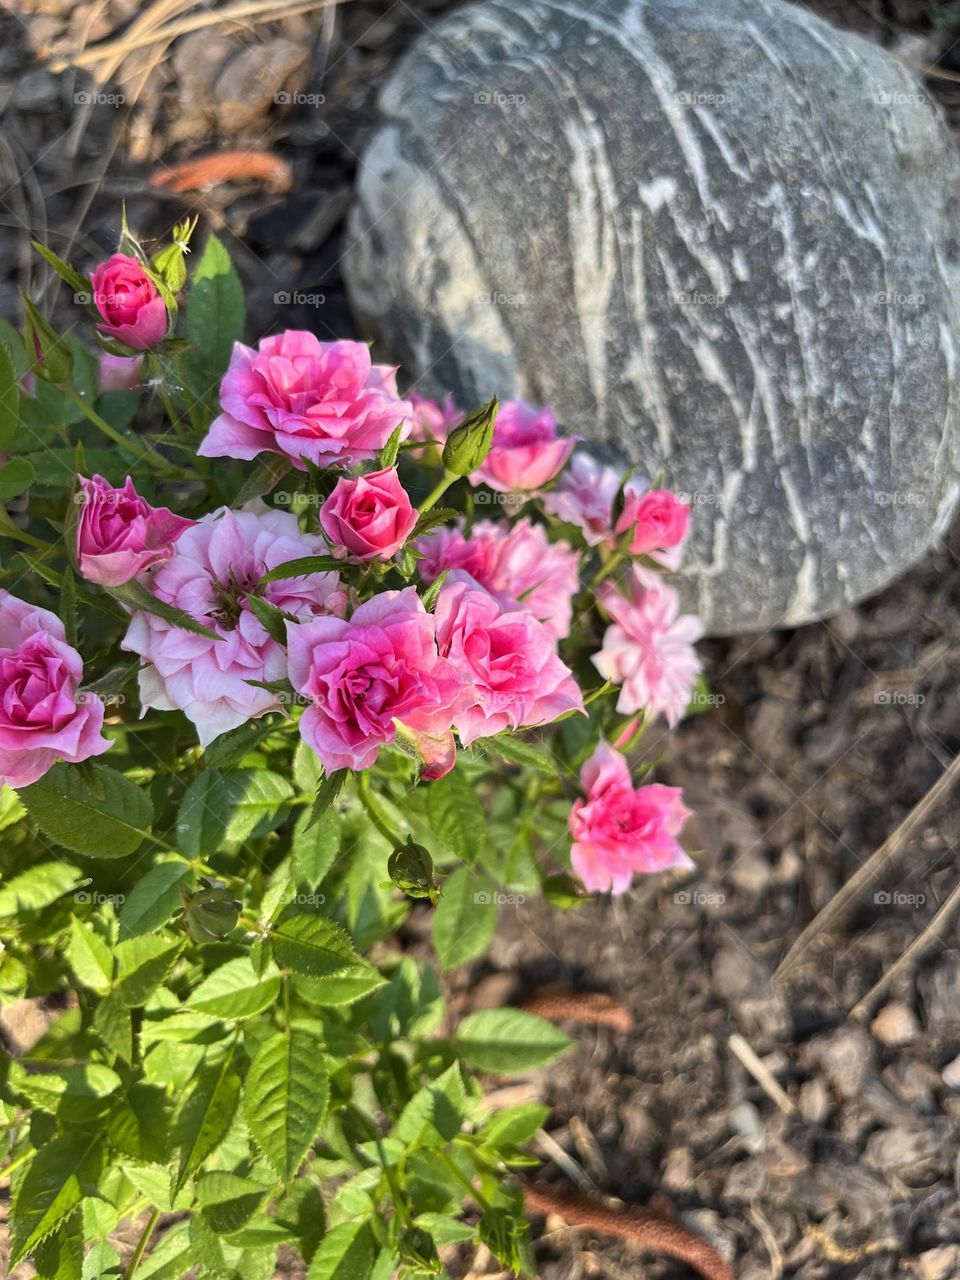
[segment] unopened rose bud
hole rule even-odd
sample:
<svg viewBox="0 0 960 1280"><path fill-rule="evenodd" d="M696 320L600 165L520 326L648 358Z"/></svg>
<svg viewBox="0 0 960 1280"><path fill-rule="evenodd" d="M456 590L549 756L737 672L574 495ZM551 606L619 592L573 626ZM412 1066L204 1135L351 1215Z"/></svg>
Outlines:
<svg viewBox="0 0 960 1280"><path fill-rule="evenodd" d="M388 873L392 882L398 886L408 896L416 898L426 898L436 903L438 895L438 889L434 878L432 857L428 851L408 838L406 844L393 850L388 861Z"/></svg>
<svg viewBox="0 0 960 1280"><path fill-rule="evenodd" d="M443 448L442 458L444 469L457 476L465 476L475 471L483 464L492 446L496 419L499 408L499 402L495 396L485 405L469 414L460 426L451 431Z"/></svg>
<svg viewBox="0 0 960 1280"><path fill-rule="evenodd" d="M188 932L195 942L201 943L226 937L237 925L242 905L222 881L204 877L201 881L202 888L190 897L186 904L184 916Z"/></svg>

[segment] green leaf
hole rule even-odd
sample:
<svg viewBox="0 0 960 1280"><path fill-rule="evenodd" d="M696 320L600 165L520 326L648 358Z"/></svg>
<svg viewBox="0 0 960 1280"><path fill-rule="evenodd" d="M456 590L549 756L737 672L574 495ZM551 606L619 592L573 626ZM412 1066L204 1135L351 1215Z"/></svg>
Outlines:
<svg viewBox="0 0 960 1280"><path fill-rule="evenodd" d="M178 846L190 858L210 859L218 852L226 835L231 813L228 788L222 776L214 770L208 769L197 776L190 784L179 806L176 829Z"/></svg>
<svg viewBox="0 0 960 1280"><path fill-rule="evenodd" d="M230 1235L240 1230L258 1210L267 1193L268 1188L248 1178L241 1177L228 1172L216 1171L204 1175L197 1183L197 1202L207 1223L217 1235Z"/></svg>
<svg viewBox="0 0 960 1280"><path fill-rule="evenodd" d="M90 280L82 275L68 264L44 244L36 240L32 240L31 244L35 250L55 272L75 293L92 294L92 285Z"/></svg>
<svg viewBox="0 0 960 1280"><path fill-rule="evenodd" d="M241 1020L251 1017L276 1003L280 991L281 979L278 973L259 979L248 957L243 956L226 962L207 976L190 996L187 1002L188 1008L229 1020Z"/></svg>
<svg viewBox="0 0 960 1280"><path fill-rule="evenodd" d="M550 1109L542 1104L531 1102L496 1112L480 1129L479 1136L482 1142L496 1148L509 1145L516 1146L530 1141L545 1122L550 1113Z"/></svg>
<svg viewBox="0 0 960 1280"><path fill-rule="evenodd" d="M506 1074L542 1065L570 1047L572 1042L549 1021L522 1010L505 1008L493 1010L482 1010L467 1016L458 1026L454 1045L462 1056L482 1071Z"/></svg>
<svg viewBox="0 0 960 1280"><path fill-rule="evenodd" d="M436 1079L420 1089L406 1105L390 1134L408 1147L445 1145L459 1133L468 1111L466 1091L458 1062L454 1062Z"/></svg>
<svg viewBox="0 0 960 1280"><path fill-rule="evenodd" d="M274 1035L263 1043L253 1060L247 1078L245 1101L247 1121L251 1135L281 1180L291 1182L315 1140L323 1121L329 1100L329 1086L323 1056L324 1042L304 1028L294 1027L283 1033Z"/></svg>
<svg viewBox="0 0 960 1280"><path fill-rule="evenodd" d="M555 779L558 772L558 762L548 751L520 737L507 733L502 733L492 737L480 740L474 744L474 749L498 756L510 763L533 769L537 772Z"/></svg>
<svg viewBox="0 0 960 1280"><path fill-rule="evenodd" d="M290 470L292 465L286 457L270 454L261 460L236 494L231 505L235 509L242 507L252 500L269 494L278 483Z"/></svg>
<svg viewBox="0 0 960 1280"><path fill-rule="evenodd" d="M111 596L132 610L145 612L156 615L182 630L216 641L221 641L222 637L197 621L188 614L153 595L140 582L132 581L120 585L104 588Z"/></svg>
<svg viewBox="0 0 960 1280"><path fill-rule="evenodd" d="M88 762L82 771L75 766L57 765L38 781L20 790L20 795L31 816L50 839L70 850L96 857L115 858L127 856L140 846L153 820L153 807L146 792L119 773L105 766Z"/></svg>
<svg viewBox="0 0 960 1280"><path fill-rule="evenodd" d="M356 965L363 965L362 961L345 931L331 920L315 913L291 914L272 926L271 941L275 961L282 968L288 968L307 977L322 978L341 974Z"/></svg>
<svg viewBox="0 0 960 1280"><path fill-rule="evenodd" d="M241 1079L234 1069L232 1053L227 1053L219 1064L205 1067L200 1073L177 1117L174 1127L174 1143L181 1151L177 1186L182 1185L188 1175L196 1169L221 1143L229 1130L239 1101L241 1090Z"/></svg>
<svg viewBox="0 0 960 1280"><path fill-rule="evenodd" d="M123 1001L119 993L114 991L98 1002L94 1016L94 1028L105 1045L114 1053L128 1062L133 1061L133 1042L132 1019L129 1007Z"/></svg>
<svg viewBox="0 0 960 1280"><path fill-rule="evenodd" d="M262 587L272 582L298 577L305 577L320 573L335 572L343 569L343 562L327 555L317 555L294 559L276 566L261 577L258 586Z"/></svg>
<svg viewBox="0 0 960 1280"><path fill-rule="evenodd" d="M246 604L269 636L279 644L285 645L287 641L286 628L288 619L282 610L268 601L249 594Z"/></svg>
<svg viewBox="0 0 960 1280"><path fill-rule="evenodd" d="M473 866L486 850L487 819L473 783L467 780L463 774L455 770L427 786L426 808L428 820L432 829L447 846L469 866Z"/></svg>
<svg viewBox="0 0 960 1280"><path fill-rule="evenodd" d="M210 234L200 257L191 275L191 286L186 307L185 330L187 339L197 347L185 356L184 361L192 385L196 387L200 399L206 398L209 390L222 376L229 362L234 342L242 339L245 320L245 306L243 288L225 247L215 235Z"/></svg>
<svg viewBox="0 0 960 1280"><path fill-rule="evenodd" d="M120 911L120 936L127 938L156 931L168 922L178 908L182 906L182 891L193 877L190 867L181 862L162 862L152 868L131 891Z"/></svg>
<svg viewBox="0 0 960 1280"><path fill-rule="evenodd" d="M162 1237L159 1242L137 1269L137 1280L179 1280L190 1272L196 1261L192 1244L189 1237L189 1222L180 1222L171 1227Z"/></svg>
<svg viewBox="0 0 960 1280"><path fill-rule="evenodd" d="M165 977L182 946L182 941L154 934L149 934L119 942L115 949L118 971L117 993L123 1003L132 1008L141 1007Z"/></svg>
<svg viewBox="0 0 960 1280"><path fill-rule="evenodd" d="M376 1241L369 1220L360 1219L345 1222L331 1229L321 1242L308 1271L306 1280L369 1280L373 1270L377 1250Z"/></svg>
<svg viewBox="0 0 960 1280"><path fill-rule="evenodd" d="M315 824L311 825L312 815L306 811L301 814L295 825L291 841L291 870L296 883L314 891L334 865L340 851L341 819L334 809L327 809Z"/></svg>
<svg viewBox="0 0 960 1280"><path fill-rule="evenodd" d="M19 424L20 390L17 372L10 353L5 345L0 344L0 448L5 448L15 436Z"/></svg>
<svg viewBox="0 0 960 1280"><path fill-rule="evenodd" d="M309 1002L320 1007L332 1007L351 1004L386 985L386 979L371 966L355 969L341 975L322 979L309 979L301 977L297 978L296 991Z"/></svg>
<svg viewBox="0 0 960 1280"><path fill-rule="evenodd" d="M13 1243L10 1261L12 1269L44 1239L66 1221L84 1196L95 1193L104 1153L102 1135L96 1131L58 1136L43 1145L30 1165L19 1186L13 1212Z"/></svg>
<svg viewBox="0 0 960 1280"><path fill-rule="evenodd" d="M245 840L260 828L264 821L268 823L275 816L285 800L292 796L293 789L289 781L280 775L263 769L247 769L231 772L225 780L227 787L231 814L225 838L226 842L237 843Z"/></svg>
<svg viewBox="0 0 960 1280"><path fill-rule="evenodd" d="M471 960L485 950L495 931L498 913L494 888L489 880L476 874L466 867L460 867L443 881L440 900L434 916L433 929L433 941L439 963L445 971Z"/></svg>
<svg viewBox="0 0 960 1280"><path fill-rule="evenodd" d="M107 1241L99 1241L94 1243L84 1259L82 1273L82 1280L121 1280L123 1270L119 1255L114 1247Z"/></svg>
<svg viewBox="0 0 960 1280"><path fill-rule="evenodd" d="M36 477L36 472L30 461L25 458L14 458L0 466L0 503L7 503L18 497L32 485Z"/></svg>
<svg viewBox="0 0 960 1280"><path fill-rule="evenodd" d="M102 995L110 989L113 975L114 963L107 942L73 915L70 922L70 935L66 950L67 960L77 980L81 985Z"/></svg>
<svg viewBox="0 0 960 1280"><path fill-rule="evenodd" d="M401 421L394 429L379 455L378 468L382 470L394 467L398 457L404 421Z"/></svg>
<svg viewBox="0 0 960 1280"><path fill-rule="evenodd" d="M83 1226L81 1213L77 1211L50 1236L37 1247L34 1259L38 1280L81 1280L83 1260Z"/></svg>
<svg viewBox="0 0 960 1280"><path fill-rule="evenodd" d="M304 830L308 831L322 816L330 807L338 797L350 772L343 768L325 777L320 781L310 815Z"/></svg>
<svg viewBox="0 0 960 1280"><path fill-rule="evenodd" d="M47 862L38 864L0 885L0 917L14 916L33 911L39 911L78 887L83 881L80 872L74 867L62 862Z"/></svg>

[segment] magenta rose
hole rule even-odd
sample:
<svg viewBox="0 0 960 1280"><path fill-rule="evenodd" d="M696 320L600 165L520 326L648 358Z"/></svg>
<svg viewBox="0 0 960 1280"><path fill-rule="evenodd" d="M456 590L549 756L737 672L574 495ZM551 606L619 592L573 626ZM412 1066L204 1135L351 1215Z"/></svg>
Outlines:
<svg viewBox="0 0 960 1280"><path fill-rule="evenodd" d="M555 477L565 465L576 443L575 438L559 438L556 418L548 407L536 408L522 401L507 401L500 407L496 420L492 447L482 466L468 478L474 486L482 482L499 492L539 490Z"/></svg>
<svg viewBox="0 0 960 1280"><path fill-rule="evenodd" d="M112 743L101 734L104 712L101 700L78 692L84 668L80 654L66 642L63 623L54 614L18 599L5 590L0 590L0 782L16 788L34 783L60 759L74 764L107 751Z"/></svg>
<svg viewBox="0 0 960 1280"><path fill-rule="evenodd" d="M463 683L453 666L440 656L437 647L435 618L424 609L414 587L381 593L358 607L348 621L326 618L287 627L289 676L294 687L312 701L300 720L300 734L316 753L328 774L344 768L363 770L373 765L381 747L395 740L399 729L452 744L451 725L464 696ZM453 762L452 752L447 752L448 768Z"/></svg>
<svg viewBox="0 0 960 1280"><path fill-rule="evenodd" d="M271 510L262 505L257 509L215 511L194 524L176 541L172 556L155 571L148 584L153 595L184 612L218 636L218 640L186 631L152 613L135 612L120 647L140 655L146 664L139 674L142 709L180 710L195 724L201 744L206 746L219 735L281 706L277 694L250 681L273 682L287 678L284 648L270 636L248 605L251 595L303 620L327 613L344 613L347 601L336 573L316 573L283 579L259 586L264 573L292 560L323 554L327 548L319 536L302 534L293 513Z"/></svg>
<svg viewBox="0 0 960 1280"><path fill-rule="evenodd" d="M196 522L175 515L168 508L153 508L137 493L128 475L122 488L115 488L98 474L91 479L79 477L83 502L77 525L76 550L80 571L84 578L105 586L116 586L130 581L148 569L170 558L175 540Z"/></svg>
<svg viewBox="0 0 960 1280"><path fill-rule="evenodd" d="M615 532L619 537L632 529L629 551L633 555L649 555L670 570L679 568L683 544L689 531L690 508L669 490L648 490L642 493L627 491L622 514L617 522Z"/></svg>
<svg viewBox="0 0 960 1280"><path fill-rule="evenodd" d="M627 715L640 711L663 713L671 727L679 721L689 703L700 664L693 646L702 634L702 625L695 615L679 615L679 598L677 592L654 573L635 565L626 582L628 593L626 597L611 583L604 583L598 594L599 601L614 621L604 635L602 649L591 658L597 669L607 680L622 686L617 705L618 712Z"/></svg>
<svg viewBox="0 0 960 1280"><path fill-rule="evenodd" d="M571 710L584 711L581 693L571 673L557 654L555 644L545 627L522 608L504 609L495 598L461 570L450 573L439 593L435 610L438 651L458 670L470 692L463 708L457 712L454 723L463 744L504 731L547 724Z"/></svg>
<svg viewBox="0 0 960 1280"><path fill-rule="evenodd" d="M138 389L141 385L142 357L126 357L104 352L99 356L98 376L99 388L101 392L125 391Z"/></svg>
<svg viewBox="0 0 960 1280"><path fill-rule="evenodd" d="M694 865L676 839L690 811L682 804L682 789L656 784L633 788L626 759L602 739L592 757L583 765L580 776L588 797L575 801L567 822L572 839L571 864L587 890L620 894L628 889L635 873L653 873L675 868L689 868Z"/></svg>
<svg viewBox="0 0 960 1280"><path fill-rule="evenodd" d="M144 267L136 258L116 253L96 268L91 277L94 304L101 318L100 331L136 350L146 350L155 346L166 337L169 326L167 307L155 284Z"/></svg>
<svg viewBox="0 0 960 1280"><path fill-rule="evenodd" d="M565 541L549 542L544 528L524 518L512 526L507 521L479 521L466 537L460 528L442 529L417 541L416 548L425 557L418 563L418 571L424 583L431 583L443 569L463 569L505 606L521 607L542 622L555 642L568 636L572 618L572 602L579 585L578 555Z"/></svg>
<svg viewBox="0 0 960 1280"><path fill-rule="evenodd" d="M320 524L332 546L343 550L352 561L361 562L377 559L383 561L390 559L403 545L415 526L418 516L400 482L395 468L391 467L356 477L341 477L320 511Z"/></svg>
<svg viewBox="0 0 960 1280"><path fill-rule="evenodd" d="M198 451L201 456L252 459L263 451L285 456L301 471L307 461L320 466L347 466L373 459L399 425L403 424L402 439L410 434L412 406L397 395L395 368L372 364L367 344L349 341L322 342L309 332L290 330L263 339L255 350L237 342L220 389L221 415L214 420Z"/></svg>

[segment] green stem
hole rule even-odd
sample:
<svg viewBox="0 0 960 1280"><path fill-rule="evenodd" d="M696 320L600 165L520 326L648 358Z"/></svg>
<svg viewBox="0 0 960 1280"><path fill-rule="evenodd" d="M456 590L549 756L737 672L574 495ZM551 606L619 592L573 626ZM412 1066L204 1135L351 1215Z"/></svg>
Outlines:
<svg viewBox="0 0 960 1280"><path fill-rule="evenodd" d="M129 453L135 453L136 445L110 424L89 405L74 387L67 385L61 388L70 400L98 430ZM152 447L134 458L137 463L149 456L159 470L169 475L179 475L181 470L170 463Z"/></svg>
<svg viewBox="0 0 960 1280"><path fill-rule="evenodd" d="M7 1178L18 1168L32 1158L35 1153L32 1148L15 1159L2 1170L0 1170L0 1179Z"/></svg>
<svg viewBox="0 0 960 1280"><path fill-rule="evenodd" d="M608 577L627 557L627 553L623 551L618 550L609 558L605 564L601 566L591 585L593 590Z"/></svg>
<svg viewBox="0 0 960 1280"><path fill-rule="evenodd" d="M443 494L454 482L458 477L455 473L445 470L444 475L422 504L418 508L420 515L426 512L432 508Z"/></svg>
<svg viewBox="0 0 960 1280"><path fill-rule="evenodd" d="M434 1152L465 1189L468 1194L485 1213L491 1207L488 1201L477 1191L472 1182L462 1171L449 1154L445 1150L439 1149Z"/></svg>
<svg viewBox="0 0 960 1280"><path fill-rule="evenodd" d="M138 1242L127 1269L125 1280L132 1280L146 1249L147 1245L160 1217L160 1208L155 1208L151 1214Z"/></svg>
<svg viewBox="0 0 960 1280"><path fill-rule="evenodd" d="M358 796L372 823L384 838L396 849L404 842L390 827L379 810L370 785L368 771L364 770L356 775L356 783Z"/></svg>

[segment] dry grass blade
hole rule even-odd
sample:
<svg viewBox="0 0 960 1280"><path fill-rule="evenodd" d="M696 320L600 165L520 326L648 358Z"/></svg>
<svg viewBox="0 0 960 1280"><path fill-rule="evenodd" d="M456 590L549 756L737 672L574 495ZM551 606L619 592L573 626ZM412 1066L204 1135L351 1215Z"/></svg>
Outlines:
<svg viewBox="0 0 960 1280"><path fill-rule="evenodd" d="M818 937L831 931L844 917L847 911L858 902L865 891L895 862L911 839L949 794L960 777L960 756L956 756L934 785L909 813L879 849L868 859L801 933L792 946L774 974L774 981L782 981L799 966Z"/></svg>
<svg viewBox="0 0 960 1280"><path fill-rule="evenodd" d="M55 73L71 67L97 67L102 63L116 68L129 54L158 42L168 43L180 36L212 26L230 22L241 22L250 19L269 21L311 12L346 0L238 0L219 9L209 9L160 25L144 21L144 29L129 31L122 36L80 51L69 58L60 58L50 64ZM151 8L142 20L150 19L155 12ZM102 78L102 73L97 71L98 80Z"/></svg>
<svg viewBox="0 0 960 1280"><path fill-rule="evenodd" d="M960 906L960 883L958 883L931 921L920 934L851 1010L850 1017L861 1020L869 1016L872 1006L884 993L899 973L917 963L931 946L940 939Z"/></svg>

